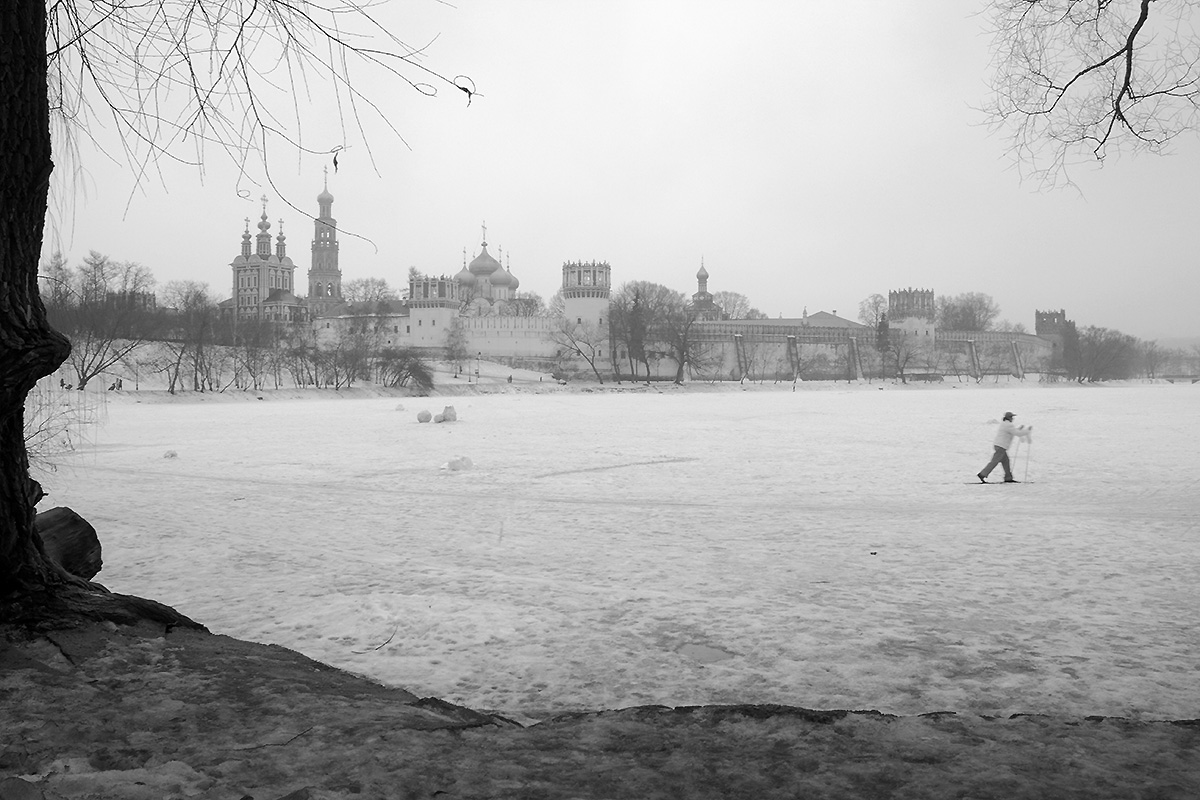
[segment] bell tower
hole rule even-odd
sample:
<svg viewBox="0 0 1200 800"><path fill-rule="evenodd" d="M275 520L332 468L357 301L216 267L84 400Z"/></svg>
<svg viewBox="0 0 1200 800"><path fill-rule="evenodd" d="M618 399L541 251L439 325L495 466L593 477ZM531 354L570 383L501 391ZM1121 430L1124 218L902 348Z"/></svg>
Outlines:
<svg viewBox="0 0 1200 800"><path fill-rule="evenodd" d="M339 265L336 219L332 217L333 195L328 191L326 170L324 190L318 195L319 215L314 221L311 264L308 277L309 289L308 303L311 317L316 317L342 303L341 284L342 275Z"/></svg>

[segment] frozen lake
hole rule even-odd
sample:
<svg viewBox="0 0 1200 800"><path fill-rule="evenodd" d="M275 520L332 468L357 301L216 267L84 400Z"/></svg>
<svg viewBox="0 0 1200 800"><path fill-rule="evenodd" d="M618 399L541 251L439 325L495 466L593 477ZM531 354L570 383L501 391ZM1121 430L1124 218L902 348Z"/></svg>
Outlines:
<svg viewBox="0 0 1200 800"><path fill-rule="evenodd" d="M943 710L983 714L1031 712L1159 718L1200 718L1200 385L887 387L842 384L803 388L479 395L425 398L298 399L111 401L93 443L44 481L51 494L41 507L71 506L96 526L104 546L104 568L97 579L113 590L164 601L222 634L288 646L319 660L427 695L529 721L569 709L753 702L911 714ZM990 455L996 421L1009 409L1036 432L1015 458L1020 487L970 485ZM416 424L416 412L448 404L458 409L455 424ZM440 468L458 455L471 459L470 470Z"/></svg>

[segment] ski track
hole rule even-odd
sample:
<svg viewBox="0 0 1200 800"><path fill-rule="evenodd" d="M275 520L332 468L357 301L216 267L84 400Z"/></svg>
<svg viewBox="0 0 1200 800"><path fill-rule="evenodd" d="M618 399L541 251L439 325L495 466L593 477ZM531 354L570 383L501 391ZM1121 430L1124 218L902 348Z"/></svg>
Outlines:
<svg viewBox="0 0 1200 800"><path fill-rule="evenodd" d="M1200 402L1186 386L1103 389L1037 387L876 392L869 390L643 395L506 395L454 399L459 423L421 426L389 401L111 405L94 447L45 480L51 495L42 506L69 505L95 524L105 548L102 581L111 589L166 601L221 633L282 645L379 680L526 721L569 710L637 705L757 702L917 713L941 710L994 714L1033 712L1169 718L1200 717L1195 610L1200 598L1195 465L1200 442ZM996 419L1009 408L1036 427L1027 487L983 492L962 485L987 459ZM699 643L734 657L705 665L680 650ZM477 468L454 473L438 467L457 454L469 456Z"/></svg>

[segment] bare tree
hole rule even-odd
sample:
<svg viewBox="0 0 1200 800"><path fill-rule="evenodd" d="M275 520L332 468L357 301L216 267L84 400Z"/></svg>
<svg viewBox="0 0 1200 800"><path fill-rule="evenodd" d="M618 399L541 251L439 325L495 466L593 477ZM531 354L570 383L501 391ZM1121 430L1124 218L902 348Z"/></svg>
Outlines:
<svg viewBox="0 0 1200 800"><path fill-rule="evenodd" d="M614 293L610 302L610 332L613 338L614 351L624 347L630 366L631 375L637 373L636 365L640 364L644 369L648 381L651 375L651 363L671 355L670 347L665 337L667 332L665 324L669 310L684 303L685 299L682 294L659 284L645 281L633 281L624 284Z"/></svg>
<svg viewBox="0 0 1200 800"><path fill-rule="evenodd" d="M1022 323L1013 323L1006 319L1003 319L993 324L992 329L997 331L1019 333L1027 333L1027 327Z"/></svg>
<svg viewBox="0 0 1200 800"><path fill-rule="evenodd" d="M1141 343L1140 348L1141 364L1144 375L1150 379L1155 379L1169 359L1170 355L1169 351L1159 348L1157 341L1147 341Z"/></svg>
<svg viewBox="0 0 1200 800"><path fill-rule="evenodd" d="M539 317L548 315L548 310L545 302L539 294L531 292L517 292L514 297L506 301L507 313L512 316L525 317Z"/></svg>
<svg viewBox="0 0 1200 800"><path fill-rule="evenodd" d="M191 391L203 392L212 389L214 383L209 357L215 338L215 327L217 319L217 308L210 300L207 284L189 280L169 282L163 289L165 332L162 345L169 358L164 368L168 378L168 392L174 394L177 388L184 388L184 367L186 366Z"/></svg>
<svg viewBox="0 0 1200 800"><path fill-rule="evenodd" d="M44 473L56 471L61 458L86 442L91 431L97 427L102 419L104 408L104 396L78 392L48 378L39 382L26 398L25 419L25 441L31 468Z"/></svg>
<svg viewBox="0 0 1200 800"><path fill-rule="evenodd" d="M381 350L375 360L380 383L386 386L412 388L423 394L429 392L434 386L433 374L426 362L413 349L388 347Z"/></svg>
<svg viewBox="0 0 1200 800"><path fill-rule="evenodd" d="M1090 326L1079 331L1078 344L1078 363L1073 376L1079 383L1131 378L1136 373L1140 342L1134 337L1112 329Z"/></svg>
<svg viewBox="0 0 1200 800"><path fill-rule="evenodd" d="M50 374L69 357L69 341L50 326L38 289L38 269L52 174L52 114L64 131L100 131L89 123L103 114L111 117L132 175L144 176L159 156L201 165L212 154L227 156L243 176L267 170L268 152L278 145L335 158L345 141L313 151L280 123L287 115L273 100L281 100L300 116L296 98L310 96L316 78L335 93L332 102L318 104L325 118L331 108L345 109L352 122L379 110L359 92L349 73L351 63L379 70L428 94L439 81L471 95L470 83L445 80L416 61L418 54L376 24L366 4L343 0L146 0L134 3L28 0L0 2L0 93L5 105L0 120L0 596L0 618L9 621L88 615L107 618L153 617L176 624L196 624L151 601L109 596L71 577L46 556L33 529L34 509L42 490L29 476L24 437L24 400L39 378ZM63 139L62 154L71 153L70 138Z"/></svg>
<svg viewBox="0 0 1200 800"><path fill-rule="evenodd" d="M446 329L446 351L447 359L455 365L456 371L456 377L470 357L469 346L469 337L460 318L455 317Z"/></svg>
<svg viewBox="0 0 1200 800"><path fill-rule="evenodd" d="M999 381L1000 376L1010 376L1016 374L1016 369L1011 344L1007 341L986 341L976 343L976 351L980 369L980 373L977 378L977 382L982 382L984 375L992 375L995 381Z"/></svg>
<svg viewBox="0 0 1200 800"><path fill-rule="evenodd" d="M709 372L716 362L711 346L699 336L697 325L701 320L699 308L682 294L662 298L663 305L656 319L657 338L664 346L664 354L676 362L675 384L681 384L688 369L701 376Z"/></svg>
<svg viewBox="0 0 1200 800"><path fill-rule="evenodd" d="M72 302L71 297L73 290L73 275L66 258L60 251L56 251L43 262L38 275L41 297L46 306L67 306Z"/></svg>
<svg viewBox="0 0 1200 800"><path fill-rule="evenodd" d="M282 343L285 364L296 386L300 388L319 385L318 358L318 343L316 331L310 325L291 325L284 330Z"/></svg>
<svg viewBox="0 0 1200 800"><path fill-rule="evenodd" d="M974 292L970 292L952 296L941 296L937 297L936 324L938 329L960 331L985 331L991 329L1000 312L999 307L990 295Z"/></svg>
<svg viewBox="0 0 1200 800"><path fill-rule="evenodd" d="M713 294L713 301L729 319L765 319L767 315L751 305L748 297L743 294L731 291L718 291Z"/></svg>
<svg viewBox="0 0 1200 800"><path fill-rule="evenodd" d="M44 0L12 0L0 4L0 52L5 60L0 72L0 94L6 106L0 117L0 239L0 579L1 619L48 616L46 603L31 599L45 590L78 583L45 556L40 539L33 533L34 507L42 495L41 487L30 478L24 426L25 398L39 379L53 372L70 354L69 340L50 326L38 289L37 270L48 203L48 188L52 172L49 98L48 94L46 6ZM13 608L14 599L23 611L25 599L34 610L28 616Z"/></svg>
<svg viewBox="0 0 1200 800"><path fill-rule="evenodd" d="M136 263L114 261L92 250L80 266L70 274L69 289L57 298L62 302L47 306L50 321L59 330L67 334L71 342L69 362L76 375L75 386L82 391L92 379L109 370L143 345L147 338L155 332L153 277L148 269Z"/></svg>
<svg viewBox="0 0 1200 800"><path fill-rule="evenodd" d="M888 299L881 294L875 293L860 301L858 319L862 324L875 329L885 320L888 308Z"/></svg>
<svg viewBox="0 0 1200 800"><path fill-rule="evenodd" d="M920 338L901 331L892 331L884 357L894 369L895 376L900 378L901 382L907 384L907 372L916 367L923 365L928 356L928 348Z"/></svg>
<svg viewBox="0 0 1200 800"><path fill-rule="evenodd" d="M593 321L577 322L563 317L558 320L556 325L549 333L549 337L559 348L564 356L581 358L589 365L601 385L604 381L597 364L601 357L608 338L607 332L599 325Z"/></svg>
<svg viewBox="0 0 1200 800"><path fill-rule="evenodd" d="M610 349L612 353L614 366L619 377L621 370L617 354L623 352L631 375L637 375L637 365L645 363L647 378L649 378L649 366L646 351L647 313L644 299L638 287L632 284L623 284L610 298ZM561 301L561 292L554 297Z"/></svg>
<svg viewBox="0 0 1200 800"><path fill-rule="evenodd" d="M959 343L955 348L944 353L939 361L939 369L943 369L961 382L965 376L971 375L973 369L968 352L967 353Z"/></svg>
<svg viewBox="0 0 1200 800"><path fill-rule="evenodd" d="M1197 4L1188 0L1128 0L992 0L991 11L993 34L992 100L985 110L993 122L1007 133L1013 155L1029 176L1047 186L1069 183L1069 168L1076 159L1103 161L1109 152L1124 149L1162 153L1179 134L1197 129L1200 93L1200 33L1195 20Z"/></svg>
<svg viewBox="0 0 1200 800"><path fill-rule="evenodd" d="M356 379L371 379L373 361L380 350L381 339L378 325L369 320L359 320L351 327L338 331L332 342L325 349L327 358L326 362L329 372L326 383L331 383L335 389L352 387Z"/></svg>
<svg viewBox="0 0 1200 800"><path fill-rule="evenodd" d="M375 304L394 301L398 300L398 295L388 284L385 279L372 277L349 280L342 284L342 296L345 301L352 303L366 303Z"/></svg>
<svg viewBox="0 0 1200 800"><path fill-rule="evenodd" d="M282 330L278 324L269 320L250 319L240 322L236 328L233 349L233 374L232 383L235 388L255 391L266 388L268 379L272 377L276 360L273 352L280 350Z"/></svg>

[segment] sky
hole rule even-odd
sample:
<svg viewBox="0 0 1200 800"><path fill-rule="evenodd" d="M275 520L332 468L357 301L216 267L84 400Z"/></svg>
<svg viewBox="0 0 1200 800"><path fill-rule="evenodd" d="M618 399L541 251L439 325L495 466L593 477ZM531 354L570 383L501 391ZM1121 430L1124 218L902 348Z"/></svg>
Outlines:
<svg viewBox="0 0 1200 800"><path fill-rule="evenodd" d="M1195 135L1180 139L1172 155L1111 158L1101 170L1086 164L1071 172L1077 188L1046 191L1020 177L999 134L984 123L991 41L977 1L929 0L817 2L432 2L388 3L376 15L406 42L423 46L423 64L447 77L470 76L478 92L473 98L445 85L435 98L365 70L356 85L395 126L392 133L360 104L367 145L318 85L297 94L306 145L322 152L343 144L335 173L329 154L301 156L279 143L269 150L272 184L239 175L219 153L207 149L203 171L166 162L142 179L83 140L56 198L45 250L62 249L75 264L90 250L150 266L159 282L198 280L226 298L246 216L256 223L265 193L274 234L282 217L291 258L306 273L316 197L327 178L340 231L343 280L378 276L400 288L411 265L429 274L453 274L478 252L485 222L489 252L500 255L525 290L549 297L557 290L564 261L601 260L612 264L614 283L646 279L691 294L701 265L709 272L709 291L738 291L771 317L828 311L854 320L861 299L906 287L932 289L940 296L979 291L995 298L1004 320L1033 327L1035 310L1064 309L1077 324L1112 327L1145 339L1200 336L1194 305L1200 283L1194 263L1194 186L1200 151ZM96 126L88 134L113 153L115 129ZM281 125L295 112L284 102Z"/></svg>

